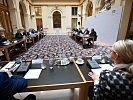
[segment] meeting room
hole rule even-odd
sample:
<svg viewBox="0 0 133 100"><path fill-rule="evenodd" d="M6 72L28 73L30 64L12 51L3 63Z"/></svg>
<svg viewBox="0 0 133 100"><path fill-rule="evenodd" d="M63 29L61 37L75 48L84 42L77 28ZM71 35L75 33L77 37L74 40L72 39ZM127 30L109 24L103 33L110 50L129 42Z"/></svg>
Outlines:
<svg viewBox="0 0 133 100"><path fill-rule="evenodd" d="M0 0L0 100L132 100L133 96L133 73L133 54L132 56L133 48L133 0Z"/></svg>

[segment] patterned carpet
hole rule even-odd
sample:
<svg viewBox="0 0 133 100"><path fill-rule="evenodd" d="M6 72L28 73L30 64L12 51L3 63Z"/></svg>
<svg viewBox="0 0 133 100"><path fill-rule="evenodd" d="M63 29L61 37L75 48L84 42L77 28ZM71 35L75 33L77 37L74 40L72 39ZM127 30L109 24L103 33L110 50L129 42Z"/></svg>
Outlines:
<svg viewBox="0 0 133 100"><path fill-rule="evenodd" d="M61 59L62 57L62 51L65 50L66 52L66 56L68 57L72 56L77 58L78 57L90 57L94 55L106 55L110 54L110 50L108 46L108 45L105 44L97 41L94 45L93 48L84 49L82 46L83 45L78 44L72 39L68 36L66 35L48 35L44 37L34 45L29 48L27 52L24 53L20 56L23 57L25 59L31 59L29 58L35 59L39 56L40 58L45 59L49 59L50 55L54 55L52 56L56 59Z"/></svg>

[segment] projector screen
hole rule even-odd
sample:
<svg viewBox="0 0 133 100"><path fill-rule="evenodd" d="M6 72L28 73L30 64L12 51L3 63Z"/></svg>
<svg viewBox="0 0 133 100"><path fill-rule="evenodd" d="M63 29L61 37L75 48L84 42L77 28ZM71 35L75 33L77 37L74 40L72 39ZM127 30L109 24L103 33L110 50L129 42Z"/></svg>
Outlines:
<svg viewBox="0 0 133 100"><path fill-rule="evenodd" d="M119 29L120 22L122 13L122 7L118 7L118 8L113 9L99 13L95 15L88 17L85 19L85 30L87 27L90 31L92 27L93 28L94 28L98 35L98 36L97 40L108 44L111 45L115 42L116 42Z"/></svg>

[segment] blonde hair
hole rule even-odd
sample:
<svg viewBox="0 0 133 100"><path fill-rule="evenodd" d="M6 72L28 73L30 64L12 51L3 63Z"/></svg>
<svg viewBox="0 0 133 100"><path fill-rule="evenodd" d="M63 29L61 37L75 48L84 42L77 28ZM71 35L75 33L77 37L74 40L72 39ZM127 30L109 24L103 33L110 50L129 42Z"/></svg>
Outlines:
<svg viewBox="0 0 133 100"><path fill-rule="evenodd" d="M113 47L112 47L114 51L118 54L123 64L127 64L128 66L128 70L133 76L133 40L121 40L117 41L116 43L114 43Z"/></svg>

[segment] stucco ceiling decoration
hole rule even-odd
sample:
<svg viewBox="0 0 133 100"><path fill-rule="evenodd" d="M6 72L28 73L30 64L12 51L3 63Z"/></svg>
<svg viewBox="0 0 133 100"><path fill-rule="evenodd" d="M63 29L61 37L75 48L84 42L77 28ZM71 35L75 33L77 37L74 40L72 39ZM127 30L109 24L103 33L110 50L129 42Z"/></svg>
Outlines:
<svg viewBox="0 0 133 100"><path fill-rule="evenodd" d="M82 2L86 0L27 0L29 1L34 5L54 5L52 4L65 5L63 4L68 5L78 5L82 3Z"/></svg>
<svg viewBox="0 0 133 100"><path fill-rule="evenodd" d="M80 2L82 0L30 0L33 2L67 2L71 1L76 2Z"/></svg>

